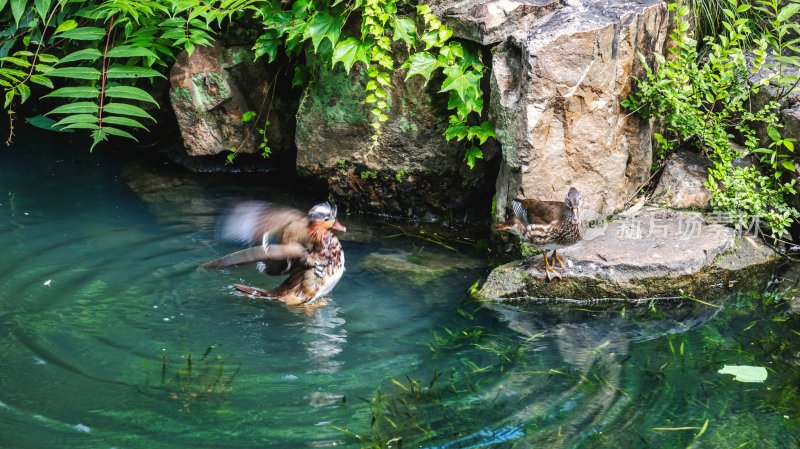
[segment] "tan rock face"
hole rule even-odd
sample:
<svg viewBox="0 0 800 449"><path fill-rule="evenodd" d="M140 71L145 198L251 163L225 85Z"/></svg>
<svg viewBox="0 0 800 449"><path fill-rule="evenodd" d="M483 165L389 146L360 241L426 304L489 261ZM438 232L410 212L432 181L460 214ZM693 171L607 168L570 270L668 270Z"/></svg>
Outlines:
<svg viewBox="0 0 800 449"><path fill-rule="evenodd" d="M265 64L252 62L252 54L242 47L223 48L218 44L206 47L198 47L190 57L186 52L180 53L170 73L170 100L175 113L187 153L191 156L202 156L220 154L235 145L243 153L258 153L256 127L263 127L266 112L247 124L241 121L242 114L248 111L260 111L269 90L270 72ZM270 115L271 126L266 128L272 145L280 149L292 140L281 127L281 121L273 111Z"/></svg>
<svg viewBox="0 0 800 449"><path fill-rule="evenodd" d="M651 203L678 208L707 208L712 195L705 183L708 178L708 169L709 163L708 159L696 153L681 151L672 154L667 162L658 184L651 199Z"/></svg>
<svg viewBox="0 0 800 449"><path fill-rule="evenodd" d="M666 6L658 1L571 1L559 9L540 18L526 30L514 31L507 40L494 50L490 110L503 151L503 161L497 184L497 221L503 221L510 199L521 196L560 201L571 185L583 193L584 207L606 215L620 209L646 179L652 158L651 133L650 125L622 109L620 102L629 94L634 76L642 73L638 52L648 57L662 50L668 23Z"/></svg>

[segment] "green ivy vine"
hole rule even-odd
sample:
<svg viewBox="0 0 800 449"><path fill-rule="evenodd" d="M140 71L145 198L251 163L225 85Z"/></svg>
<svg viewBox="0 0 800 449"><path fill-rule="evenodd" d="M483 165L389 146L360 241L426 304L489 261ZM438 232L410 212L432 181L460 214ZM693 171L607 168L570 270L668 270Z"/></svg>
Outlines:
<svg viewBox="0 0 800 449"><path fill-rule="evenodd" d="M359 63L366 74L364 93L373 132L369 154L378 147L383 125L389 118L393 72L406 69L406 79L420 75L428 84L436 76L438 92L448 96L449 122L445 138L465 142L464 160L471 169L482 155L480 146L495 133L489 122L482 120L483 94L480 84L484 69L479 53L451 39L453 32L434 15L426 4L401 0L119 0L0 0L0 20L7 25L0 32L0 85L4 92L4 107L11 121L10 142L14 132L15 110L38 89L39 97L55 101L58 105L41 116L27 119L34 126L60 131L86 130L92 137L92 148L112 136L135 139L133 130L145 130L155 120L146 108L160 106L148 91L147 84L164 75L181 50L191 54L197 46L211 45L216 35L233 21L254 18L263 24L253 47L256 56L274 62L282 50L295 65L294 85L302 85L308 81L309 71L302 62L312 57L325 64L325 70L338 70L339 63L348 73ZM405 47L407 56L401 60L397 45Z"/></svg>

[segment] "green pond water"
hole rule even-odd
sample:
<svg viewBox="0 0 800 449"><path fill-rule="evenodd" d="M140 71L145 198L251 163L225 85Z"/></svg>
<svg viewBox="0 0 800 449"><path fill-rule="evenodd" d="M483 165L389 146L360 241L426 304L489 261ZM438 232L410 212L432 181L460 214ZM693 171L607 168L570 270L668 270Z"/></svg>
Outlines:
<svg viewBox="0 0 800 449"><path fill-rule="evenodd" d="M486 262L461 245L455 253L378 220L343 216L347 270L326 308L304 312L235 295L230 285L239 282L270 288L280 280L263 277L251 266L215 271L198 270L198 264L237 247L214 240L216 214L232 200L258 198L305 208L322 199L321 193L270 183L270 174L235 180L210 175L201 179L161 176L128 157L86 153L86 149L40 140L0 149L0 428L0 448L200 448L413 447L451 449L490 448L797 448L800 431L799 322L786 316L779 296L757 292L736 293L724 298L704 298L718 307L698 303L598 309L547 305L520 307L478 304L469 298L468 287L487 272ZM716 372L725 365L761 365L769 371L765 383L741 383ZM428 267L420 271L408 271L416 262Z"/></svg>

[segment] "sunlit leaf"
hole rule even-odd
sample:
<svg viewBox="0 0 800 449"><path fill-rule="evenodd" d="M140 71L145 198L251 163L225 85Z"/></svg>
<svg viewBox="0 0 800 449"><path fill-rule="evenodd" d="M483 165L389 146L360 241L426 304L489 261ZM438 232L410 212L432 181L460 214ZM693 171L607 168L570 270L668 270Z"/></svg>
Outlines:
<svg viewBox="0 0 800 449"><path fill-rule="evenodd" d="M334 50L332 58L332 65L335 66L338 62L342 62L348 74L354 64L359 61L368 64L369 60L367 53L361 42L354 38L349 38L338 43Z"/></svg>
<svg viewBox="0 0 800 449"><path fill-rule="evenodd" d="M104 111L111 114L115 114L147 118L155 122L155 120L153 117L140 107L124 103L109 103L104 106Z"/></svg>
<svg viewBox="0 0 800 449"><path fill-rule="evenodd" d="M49 88L52 89L54 88L52 81L48 78L44 76L40 75L31 75L30 77L30 81L36 84L38 84Z"/></svg>
<svg viewBox="0 0 800 449"><path fill-rule="evenodd" d="M322 11L318 11L309 22L303 36L307 39L311 38L315 53L323 40L329 40L332 49L336 46L341 30L344 17L339 15L331 16L328 12Z"/></svg>
<svg viewBox="0 0 800 449"><path fill-rule="evenodd" d="M95 114L98 112L99 108L97 104L92 102L74 102L76 103L71 103L60 106L45 114L45 115L56 114Z"/></svg>
<svg viewBox="0 0 800 449"><path fill-rule="evenodd" d="M57 62L60 64L76 61L83 60L88 60L92 61L96 60L102 56L102 53L98 49L92 48L88 48L71 53L62 58Z"/></svg>
<svg viewBox="0 0 800 449"><path fill-rule="evenodd" d="M155 77L159 77L166 78L160 72L146 67L123 65L115 65L108 69L105 76L110 79L135 78L148 77L146 78Z"/></svg>
<svg viewBox="0 0 800 449"><path fill-rule="evenodd" d="M99 40L106 36L106 30L98 27L80 27L65 31L56 36L59 38L63 38L73 40Z"/></svg>
<svg viewBox="0 0 800 449"><path fill-rule="evenodd" d="M36 11L42 19L42 20L46 20L47 13L49 10L51 4L51 0L34 0L34 4Z"/></svg>
<svg viewBox="0 0 800 449"><path fill-rule="evenodd" d="M146 129L146 127L137 121L127 117L117 116L103 116L103 123L119 125L133 127L137 128Z"/></svg>
<svg viewBox="0 0 800 449"><path fill-rule="evenodd" d="M65 67L61 68L55 68L47 71L45 75L52 77L54 76L68 78L90 80L99 80L101 76L101 72L92 67Z"/></svg>
<svg viewBox="0 0 800 449"><path fill-rule="evenodd" d="M116 98L120 98L129 99L152 103L157 106L160 104L147 92L143 89L131 86L123 86L112 86L107 88L105 92L105 97Z"/></svg>
<svg viewBox="0 0 800 449"><path fill-rule="evenodd" d="M10 0L10 3L12 14L16 25L18 28L20 20L26 9L26 0Z"/></svg>
<svg viewBox="0 0 800 449"><path fill-rule="evenodd" d="M128 138L136 141L137 139L132 135L130 133L120 129L112 127L103 127L103 130L109 135L113 135Z"/></svg>
<svg viewBox="0 0 800 449"><path fill-rule="evenodd" d="M56 34L71 30L77 27L78 24L77 21L71 19L63 22L56 28L55 33Z"/></svg>
<svg viewBox="0 0 800 449"><path fill-rule="evenodd" d="M99 98L99 88L92 86L77 86L75 87L65 87L57 89L43 96L44 97L52 97L75 98Z"/></svg>
<svg viewBox="0 0 800 449"><path fill-rule="evenodd" d="M476 95L479 84L480 78L475 72L471 71L462 72L460 68L455 66L451 66L444 69L443 72L446 76L446 78L442 85L440 92L444 92L452 90L458 93L462 100L466 100L468 91L472 90Z"/></svg>
<svg viewBox="0 0 800 449"><path fill-rule="evenodd" d="M416 25L412 19L405 17L397 17L395 20L393 35L393 41L402 40L407 46L412 47L416 45Z"/></svg>
<svg viewBox="0 0 800 449"><path fill-rule="evenodd" d="M155 58L156 56L152 51L147 48L129 45L124 45L115 47L108 51L107 56L110 57L151 57Z"/></svg>
<svg viewBox="0 0 800 449"><path fill-rule="evenodd" d="M432 72L440 66L437 58L428 52L423 51L414 54L409 58L407 63L408 69L406 80L415 75L421 75L427 82L430 78Z"/></svg>

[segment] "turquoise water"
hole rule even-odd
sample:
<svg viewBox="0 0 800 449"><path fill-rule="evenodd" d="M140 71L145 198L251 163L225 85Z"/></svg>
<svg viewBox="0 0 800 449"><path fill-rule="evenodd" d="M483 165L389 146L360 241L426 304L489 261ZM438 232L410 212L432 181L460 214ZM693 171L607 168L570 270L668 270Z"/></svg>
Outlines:
<svg viewBox="0 0 800 449"><path fill-rule="evenodd" d="M540 448L796 448L800 431L799 323L786 319L779 300L765 306L763 293L743 293L710 299L718 308L696 303L649 307L592 308L484 306L469 299L466 289L486 272L485 262L460 246L455 253L386 223L345 216L340 218L351 231L343 237L348 269L326 308L305 312L237 296L229 286L237 282L269 287L279 281L262 277L253 266L205 272L197 264L236 248L213 239L217 212L232 200L258 198L305 208L321 199L320 192L283 186L269 174L246 178L186 177L167 167L166 176L133 160L42 141L0 149L0 412L0 448L301 448L305 447ZM770 375L764 384L738 383L716 371L726 364L766 366ZM434 267L418 274L374 261L407 257Z"/></svg>

